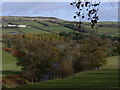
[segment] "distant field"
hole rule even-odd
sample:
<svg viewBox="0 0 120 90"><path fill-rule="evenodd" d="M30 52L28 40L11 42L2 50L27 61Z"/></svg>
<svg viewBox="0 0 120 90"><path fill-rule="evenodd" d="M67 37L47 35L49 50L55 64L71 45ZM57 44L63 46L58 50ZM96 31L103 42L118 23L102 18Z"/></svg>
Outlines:
<svg viewBox="0 0 120 90"><path fill-rule="evenodd" d="M33 21L18 21L20 22L16 22L16 24L27 25L31 25L41 27L39 26L44 26L44 25L37 23L39 22Z"/></svg>
<svg viewBox="0 0 120 90"><path fill-rule="evenodd" d="M101 33L114 34L118 34L119 33L118 28L105 27L98 27L97 31L99 32L97 33ZM91 26L87 25L85 26L91 28Z"/></svg>
<svg viewBox="0 0 120 90"><path fill-rule="evenodd" d="M31 27L27 28L19 28L19 32L20 31L24 33L42 33L40 34L45 33L50 33L43 30L39 29L38 29Z"/></svg>
<svg viewBox="0 0 120 90"><path fill-rule="evenodd" d="M38 29L31 27L27 27L25 28L21 28L9 29L2 29L2 33L13 33L11 32L20 33L48 33L48 32Z"/></svg>
<svg viewBox="0 0 120 90"><path fill-rule="evenodd" d="M41 28L51 31L58 33L61 32L70 32L74 30L61 26L48 26L46 27L41 27Z"/></svg>
<svg viewBox="0 0 120 90"><path fill-rule="evenodd" d="M3 27L3 33L10 33L14 32L19 33L50 33L54 32L52 33L66 32L70 32L75 31L75 30L65 27L63 27L65 26L61 24L63 23L59 24L55 22L43 21L37 22L39 21L18 21L16 22L15 23L15 24L28 25L32 26L33 27L22 28L8 29L4 29ZM118 28L104 27L99 27L98 29L98 33L106 33L111 35L114 36L120 35L118 33ZM98 23L105 24L114 24L112 23L117 24L117 22L100 22ZM86 27L92 28L91 27L90 25L86 25ZM65 24L72 24L69 22L65 22ZM83 22L87 24L89 22ZM74 25L76 24L74 23L73 23Z"/></svg>
<svg viewBox="0 0 120 90"><path fill-rule="evenodd" d="M99 70L93 71L88 71L82 72L70 77L68 77L64 79L59 79L46 81L38 83L29 84L29 85L22 86L19 88L76 88L91 89L96 89L96 88L100 89L107 88L106 90L110 89L109 88L113 89L117 89L118 87L118 56L113 56L115 57L111 57L107 58L108 63L107 65L103 67L104 68Z"/></svg>
<svg viewBox="0 0 120 90"><path fill-rule="evenodd" d="M18 33L17 29L4 29L3 27L2 32L3 33L7 33L14 32Z"/></svg>
<svg viewBox="0 0 120 90"><path fill-rule="evenodd" d="M97 23L108 24L112 24L110 23L118 24L120 22L108 21L102 21Z"/></svg>
<svg viewBox="0 0 120 90"><path fill-rule="evenodd" d="M114 28L104 27L100 27L98 30L98 32L103 33L118 33L118 28Z"/></svg>
<svg viewBox="0 0 120 90"><path fill-rule="evenodd" d="M73 21L67 21L52 17L14 17L5 16L1 17L5 19L3 19L3 25L7 25L9 23L13 24L28 25L32 27L27 28L29 27L25 28L20 28L19 30L17 29L4 29L3 27L3 32L1 33L14 33L12 32L19 33L52 33L67 32L71 32L76 30L72 29L68 28L70 27L64 27L64 25L72 26L76 25L77 22ZM104 22L98 22L97 24L102 26L100 28L99 26L98 33L105 33L109 34L113 36L115 36L119 35L118 32L118 27L117 29L118 22L106 21L102 21ZM87 26L84 27L90 27L91 29L90 22L84 22L82 23ZM112 28L115 27L117 28Z"/></svg>
<svg viewBox="0 0 120 90"><path fill-rule="evenodd" d="M61 26L59 24L55 23L53 23L45 21L44 23L48 24L50 26Z"/></svg>
<svg viewBox="0 0 120 90"><path fill-rule="evenodd" d="M11 29L7 28L9 29L4 29L3 27L2 32L5 33L9 33L13 32L18 33L48 33L53 32L57 33L62 32L70 32L75 30L71 29L70 29L58 24L49 22L43 22L39 23L35 21L23 21L25 22L21 21L22 22L16 22L16 24L29 25L32 27L20 28L15 28ZM49 26L46 26L47 25Z"/></svg>

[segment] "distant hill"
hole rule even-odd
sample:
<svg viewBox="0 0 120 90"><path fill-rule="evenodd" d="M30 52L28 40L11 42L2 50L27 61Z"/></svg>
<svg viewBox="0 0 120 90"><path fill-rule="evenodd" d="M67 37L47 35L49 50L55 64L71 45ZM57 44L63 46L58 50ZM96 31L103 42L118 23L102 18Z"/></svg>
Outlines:
<svg viewBox="0 0 120 90"><path fill-rule="evenodd" d="M3 33L10 33L14 32L19 33L52 33L67 32L75 32L73 31L82 32L89 33L94 31L94 29L92 30L90 25L92 24L89 22L83 22L82 27L83 28L79 28L76 26L77 22L75 21L67 21L63 20L53 17L28 17L20 16L22 17L16 16L3 16L2 19L2 24L4 25L13 24L17 24L28 25L32 27L21 28L11 29L10 28L6 29L3 28ZM98 28L97 32L100 33L114 34L115 35L116 33L119 34L118 31L118 23L116 22L98 22Z"/></svg>
<svg viewBox="0 0 120 90"><path fill-rule="evenodd" d="M54 17L29 17L19 16L21 17L17 16L4 16L3 15L2 20L6 22L6 21L9 22L8 20L16 22L14 21L27 21L25 20L34 21L59 21L57 22L62 21L64 21Z"/></svg>

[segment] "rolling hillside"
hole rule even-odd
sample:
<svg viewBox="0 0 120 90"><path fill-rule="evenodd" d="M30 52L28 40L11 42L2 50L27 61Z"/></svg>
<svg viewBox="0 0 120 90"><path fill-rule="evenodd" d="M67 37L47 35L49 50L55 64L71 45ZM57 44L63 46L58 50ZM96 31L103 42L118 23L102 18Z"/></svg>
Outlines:
<svg viewBox="0 0 120 90"><path fill-rule="evenodd" d="M9 53L5 51L2 51L2 74L3 76L6 75L16 74L19 73L20 69L21 68L16 65L16 64L18 60L16 59L18 58L16 58Z"/></svg>
<svg viewBox="0 0 120 90"><path fill-rule="evenodd" d="M2 33L52 33L67 32L80 31L80 32L82 31L83 32L87 30L87 32L90 32L91 30L90 23L86 22L83 22L83 26L86 28L82 28L80 29L76 28L76 23L78 22L73 22L61 20L53 17L17 17L11 16L13 17L4 16L2 18L3 20L2 24L5 25L10 24L14 24L27 25L30 27L20 28L3 28ZM99 28L98 29L98 33L101 33L99 34L104 33L114 35L119 35L118 30L118 23L116 22L99 22L98 24Z"/></svg>
<svg viewBox="0 0 120 90"><path fill-rule="evenodd" d="M118 57L116 56L107 58L108 64L102 68L103 69L92 71L87 71L78 73L75 75L62 79L58 79L46 81L38 83L34 83L20 87L21 88L61 88L59 87L66 88L92 88L90 89L97 88L114 88L114 89L118 88ZM66 21L51 17L3 17L3 23L1 24L5 25L12 24L26 25L29 27L19 28L3 28L2 30L2 34L9 33L13 34L26 33L35 33L33 34L41 33L45 33L49 34L51 33L68 32L72 32L79 31L77 28L76 27L76 22L74 22ZM3 69L2 67L3 74L1 75L0 76L19 74L20 72L20 67L17 67L16 62L17 64L17 59L10 54L10 53L4 51L2 52L3 56L3 61L2 59ZM98 23L99 27L97 33L102 34L108 34L113 36L117 36L120 34L118 31L117 23L115 22L100 22ZM81 28L84 30L79 30L82 31L82 32L86 30L86 29L91 30L90 24L88 22L84 22L84 27L86 28Z"/></svg>

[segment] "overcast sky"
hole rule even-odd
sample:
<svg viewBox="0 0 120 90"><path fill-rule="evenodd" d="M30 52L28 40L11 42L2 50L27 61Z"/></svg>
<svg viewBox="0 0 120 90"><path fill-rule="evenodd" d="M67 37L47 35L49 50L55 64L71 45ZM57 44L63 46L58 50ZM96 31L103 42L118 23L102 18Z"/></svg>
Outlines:
<svg viewBox="0 0 120 90"><path fill-rule="evenodd" d="M75 21L75 19L73 19L73 17L75 14L76 8L75 8L71 6L70 7L70 2L3 2L2 5L2 16L37 16L50 17L54 17L70 21ZM99 17L101 21L118 21L118 3L116 2L102 2L100 6L99 15Z"/></svg>

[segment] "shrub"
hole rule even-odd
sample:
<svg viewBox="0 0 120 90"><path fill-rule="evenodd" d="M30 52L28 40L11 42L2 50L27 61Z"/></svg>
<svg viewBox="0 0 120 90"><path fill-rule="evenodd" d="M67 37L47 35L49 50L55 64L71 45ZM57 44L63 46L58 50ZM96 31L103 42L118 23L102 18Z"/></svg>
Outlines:
<svg viewBox="0 0 120 90"><path fill-rule="evenodd" d="M11 52L13 50L10 48L4 48L2 49L8 52Z"/></svg>
<svg viewBox="0 0 120 90"><path fill-rule="evenodd" d="M6 35L7 38L15 36L14 37L10 42L11 42L12 49L13 55L15 55L19 60L17 64L18 65L22 67L22 72L23 72L22 76L26 79L30 81L34 81L36 78L40 78L47 74L55 75L65 77L71 75L75 72L80 72L80 71L93 69L97 67L99 67L98 68L106 63L106 61L105 59L107 54L106 53L106 49L109 47L108 42L105 41L107 40L102 39L98 36L93 34L87 36L87 35L75 33L69 33L67 34L63 33L60 35L57 34L53 34L49 35L45 34L24 34L9 36ZM65 34L65 36L70 36L71 38L72 39L65 38L62 36L60 36L63 35ZM54 66L54 64L57 64L57 66ZM56 72L53 71L55 70Z"/></svg>
<svg viewBox="0 0 120 90"><path fill-rule="evenodd" d="M29 82L27 81L19 75L10 75L8 76L4 76L2 82L3 87L6 88L14 88L18 86L27 84Z"/></svg>
<svg viewBox="0 0 120 90"><path fill-rule="evenodd" d="M63 77L69 76L73 74L74 72L74 70L72 66L72 62L68 61L62 61L64 62L60 62L59 67L58 65L57 70L58 74L62 76Z"/></svg>

